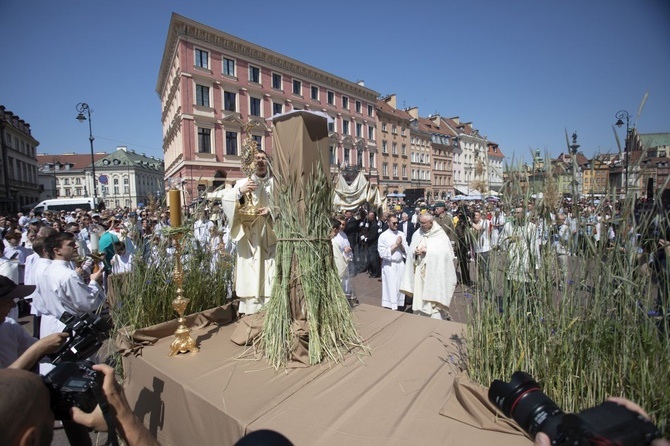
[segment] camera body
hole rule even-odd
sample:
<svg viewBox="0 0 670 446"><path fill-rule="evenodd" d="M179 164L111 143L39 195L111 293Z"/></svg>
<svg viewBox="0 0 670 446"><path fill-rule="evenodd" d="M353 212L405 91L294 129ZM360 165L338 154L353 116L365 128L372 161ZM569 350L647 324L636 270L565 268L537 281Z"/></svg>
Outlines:
<svg viewBox="0 0 670 446"><path fill-rule="evenodd" d="M77 407L83 411L91 413L99 402L96 393L101 395L100 391L104 377L102 373L92 369L93 363L89 361L65 362L60 363L46 375L41 378L49 390L52 410L56 420L71 420L70 408Z"/></svg>
<svg viewBox="0 0 670 446"><path fill-rule="evenodd" d="M58 351L48 356L52 364L57 365L63 362L73 362L85 359L94 354L102 345L105 340L108 339L111 326L101 316L88 313L83 313L78 316L74 316L66 311L59 320L67 326L62 331L70 334L68 340L60 347Z"/></svg>
<svg viewBox="0 0 670 446"><path fill-rule="evenodd" d="M506 416L514 419L522 429L533 437L539 432L543 432L550 438L552 445L591 445L614 444L623 446L651 444L652 440L660 436L660 432L656 426L644 417L616 403L607 401L599 405L576 414L566 414L546 395L542 392L538 383L527 373L518 371L513 374L509 383L495 379L489 389L488 397Z"/></svg>

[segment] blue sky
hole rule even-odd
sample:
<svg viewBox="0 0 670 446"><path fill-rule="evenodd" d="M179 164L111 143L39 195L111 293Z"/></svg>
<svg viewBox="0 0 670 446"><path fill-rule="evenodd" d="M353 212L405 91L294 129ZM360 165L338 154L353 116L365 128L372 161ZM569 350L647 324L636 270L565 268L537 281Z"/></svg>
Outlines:
<svg viewBox="0 0 670 446"><path fill-rule="evenodd" d="M565 149L565 131L576 132L585 155L618 151L612 127L617 110L626 109L641 133L670 132L670 3L666 0L448 0L403 2L393 1L339 0L335 2L301 1L286 2L258 0L254 2L150 0L70 1L0 0L1 57L0 103L31 124L34 136L40 141L39 153L88 152L88 127L77 122L75 104L86 101L92 108L96 151L112 151L119 144L162 159L161 109L155 86L172 11L353 81L364 80L366 86L382 94L397 93L399 107L418 106L421 116L437 113L470 122L512 159L529 158L530 151L538 148L555 156ZM638 109L645 93L650 94L638 119Z"/></svg>

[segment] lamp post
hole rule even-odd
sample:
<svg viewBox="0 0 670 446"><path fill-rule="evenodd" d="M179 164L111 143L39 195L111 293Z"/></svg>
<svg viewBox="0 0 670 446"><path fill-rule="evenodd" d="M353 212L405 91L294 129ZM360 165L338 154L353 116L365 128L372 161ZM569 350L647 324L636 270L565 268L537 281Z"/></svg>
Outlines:
<svg viewBox="0 0 670 446"><path fill-rule="evenodd" d="M576 205L578 198L578 190L577 171L578 167L577 158L577 151L580 146L577 142L577 135L575 131L572 135L572 144L569 146L573 164L572 169L572 184L573 206L579 209Z"/></svg>
<svg viewBox="0 0 670 446"><path fill-rule="evenodd" d="M98 208L97 189L97 183L95 167L94 146L93 144L94 138L92 134L91 115L92 111L87 103L81 103L77 104L76 109L79 112L76 118L79 122L83 122L88 119L89 127L89 136L91 155L93 183L94 204L96 210ZM87 116L84 115L85 112Z"/></svg>
<svg viewBox="0 0 670 446"><path fill-rule="evenodd" d="M628 185L629 159L628 146L629 126L630 116L629 112L624 110L620 110L615 114L615 118L617 118L616 126L620 128L623 124L623 119L627 120L626 121L626 136L624 146L624 152L625 174L625 185L624 187L626 199L628 195Z"/></svg>

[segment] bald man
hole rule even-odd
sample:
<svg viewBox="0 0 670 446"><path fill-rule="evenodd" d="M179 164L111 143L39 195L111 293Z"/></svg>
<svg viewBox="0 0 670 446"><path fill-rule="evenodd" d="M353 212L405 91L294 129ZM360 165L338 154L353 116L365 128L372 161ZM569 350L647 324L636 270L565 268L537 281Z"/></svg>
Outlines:
<svg viewBox="0 0 670 446"><path fill-rule="evenodd" d="M0 421L0 439L4 446L48 446L51 442L53 434L54 415L50 408L50 397L49 392L39 376L23 370L13 369L0 369ZM116 381L113 368L102 364L97 364L92 368L104 374L102 391L113 413L116 430L128 446L158 446L158 443L138 418L133 414L122 387ZM101 431L107 431L107 426L99 406L92 413L86 413L75 407L71 412L73 422Z"/></svg>

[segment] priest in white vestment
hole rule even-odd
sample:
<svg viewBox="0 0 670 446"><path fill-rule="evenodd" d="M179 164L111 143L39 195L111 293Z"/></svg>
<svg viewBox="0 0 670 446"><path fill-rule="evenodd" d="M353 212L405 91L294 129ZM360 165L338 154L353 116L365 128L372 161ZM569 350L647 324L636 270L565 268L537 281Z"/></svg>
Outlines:
<svg viewBox="0 0 670 446"><path fill-rule="evenodd" d="M454 265L454 254L450 239L438 224L434 223L432 215L426 213L419 215L420 231L414 233L408 253L403 279L401 284L400 291L414 298L412 307L414 314L426 316L437 319L451 320L448 309L457 283L456 271Z"/></svg>
<svg viewBox="0 0 670 446"><path fill-rule="evenodd" d="M398 230L398 219L395 215L391 215L388 219L389 228L380 235L378 241L378 249L379 255L382 261L382 307L396 310L400 307L404 307L405 295L399 291L405 268L405 259L409 250L404 233Z"/></svg>
<svg viewBox="0 0 670 446"><path fill-rule="evenodd" d="M255 155L256 171L250 179L246 178L238 181L233 188L225 191L222 200L222 207L230 225L230 237L237 245L234 285L236 296L240 299L238 313L249 315L258 312L267 302L271 296L274 273L275 251L277 242L273 227L273 219L271 211L271 203L273 192L273 179L269 173L267 155L259 150ZM244 204L246 192L251 192L252 203L258 210L256 217L241 217L238 211Z"/></svg>

